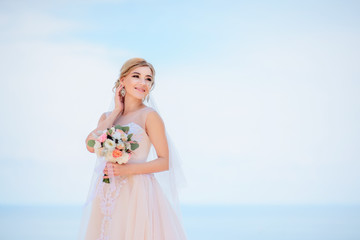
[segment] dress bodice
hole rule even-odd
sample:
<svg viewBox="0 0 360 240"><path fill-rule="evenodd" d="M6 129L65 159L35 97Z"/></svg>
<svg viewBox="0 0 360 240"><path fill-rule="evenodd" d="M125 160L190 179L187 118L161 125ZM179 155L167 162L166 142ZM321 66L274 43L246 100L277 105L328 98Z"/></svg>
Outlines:
<svg viewBox="0 0 360 240"><path fill-rule="evenodd" d="M120 116L115 120L113 125L129 126L129 130L128 134L132 133L133 135L132 139L137 141L139 143L139 147L134 150L133 154L129 160L129 163L135 163L146 162L151 146L151 142L149 137L146 132L145 127L146 118L148 113L155 110L152 108L147 106L128 114L124 116ZM107 117L111 112L106 112Z"/></svg>

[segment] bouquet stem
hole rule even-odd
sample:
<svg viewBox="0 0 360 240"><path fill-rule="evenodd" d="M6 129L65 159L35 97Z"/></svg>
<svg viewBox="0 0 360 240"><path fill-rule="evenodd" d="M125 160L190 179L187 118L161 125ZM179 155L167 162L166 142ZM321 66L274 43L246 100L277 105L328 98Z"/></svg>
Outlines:
<svg viewBox="0 0 360 240"><path fill-rule="evenodd" d="M108 178L103 178L103 182L108 183L110 183L110 179ZM104 176L109 176L106 174L104 174Z"/></svg>

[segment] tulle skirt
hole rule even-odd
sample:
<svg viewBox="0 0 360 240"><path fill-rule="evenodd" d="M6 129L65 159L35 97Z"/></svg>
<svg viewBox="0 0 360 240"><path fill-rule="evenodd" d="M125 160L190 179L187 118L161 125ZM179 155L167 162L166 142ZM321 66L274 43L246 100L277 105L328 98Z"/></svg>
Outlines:
<svg viewBox="0 0 360 240"><path fill-rule="evenodd" d="M91 204L91 211L85 233L85 240L98 240L102 239L107 240L183 240L187 238L181 222L169 203L160 186L153 174L138 174L125 177L117 177L117 192L113 192L116 196L112 202L103 201L111 187L110 184L103 183L101 178L98 182L98 186L102 184L100 193L96 195ZM108 209L112 208L109 212L104 213L104 209Z"/></svg>

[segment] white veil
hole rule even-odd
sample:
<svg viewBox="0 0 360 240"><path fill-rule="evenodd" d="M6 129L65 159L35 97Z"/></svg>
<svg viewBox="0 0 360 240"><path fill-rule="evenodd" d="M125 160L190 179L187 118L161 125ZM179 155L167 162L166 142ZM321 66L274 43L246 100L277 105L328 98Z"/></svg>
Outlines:
<svg viewBox="0 0 360 240"><path fill-rule="evenodd" d="M181 166L181 158L177 151L173 142L166 129L165 129L169 150L169 171L157 172L153 174L155 176L169 202L176 214L181 224L182 224L182 217L179 199L179 189L187 185L186 179ZM78 238L80 240L84 239L91 214L92 202L98 190L96 184L99 178L103 177L103 173L106 163L103 157L97 157L92 178L90 184L88 195L85 204L83 205L82 216ZM143 101L144 104L154 109L161 116L153 94L149 92L148 101ZM157 154L152 144L150 150L147 161L157 159ZM115 92L113 92L108 111L113 111L115 105L114 101L115 97ZM113 175L110 171L109 173L111 189L115 189Z"/></svg>
<svg viewBox="0 0 360 240"><path fill-rule="evenodd" d="M181 187L185 187L187 183L182 168L181 159L179 154L176 149L174 144L167 130L165 130L168 142L169 152L169 170L161 172L154 173L155 176L162 188L169 201L173 206L175 211L181 216L180 206L178 196L178 192ZM145 105L154 109L161 117L161 114L157 106L154 94L150 92L148 96L149 101L142 101ZM157 154L152 144L151 146L147 161L153 160L157 158ZM109 111L113 111L115 105L114 101L115 93L113 93L108 110Z"/></svg>

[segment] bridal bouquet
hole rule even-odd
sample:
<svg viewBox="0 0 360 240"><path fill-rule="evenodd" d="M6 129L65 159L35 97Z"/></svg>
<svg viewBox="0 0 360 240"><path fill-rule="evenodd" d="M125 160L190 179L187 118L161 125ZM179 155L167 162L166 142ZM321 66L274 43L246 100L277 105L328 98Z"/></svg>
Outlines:
<svg viewBox="0 0 360 240"><path fill-rule="evenodd" d="M105 157L105 160L110 162L122 164L127 163L131 156L134 150L140 146L136 141L131 139L134 134L128 134L129 128L128 126L116 125L103 131L98 131L99 135L94 134L97 140L88 140L87 145L94 148L96 155L100 157ZM103 179L103 182L110 183L110 179ZM108 176L105 173L104 176Z"/></svg>

